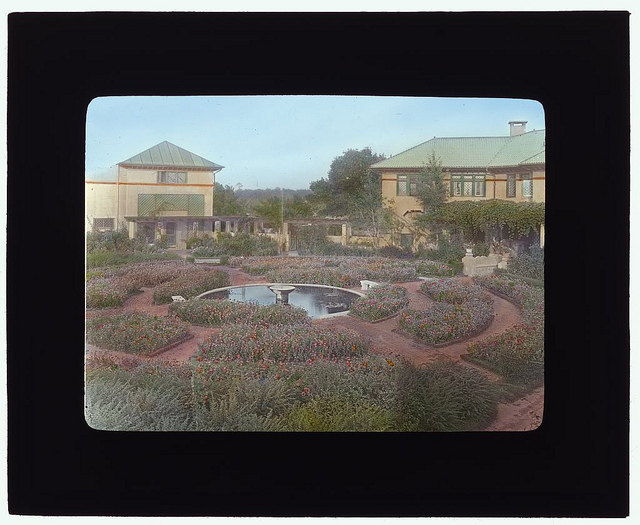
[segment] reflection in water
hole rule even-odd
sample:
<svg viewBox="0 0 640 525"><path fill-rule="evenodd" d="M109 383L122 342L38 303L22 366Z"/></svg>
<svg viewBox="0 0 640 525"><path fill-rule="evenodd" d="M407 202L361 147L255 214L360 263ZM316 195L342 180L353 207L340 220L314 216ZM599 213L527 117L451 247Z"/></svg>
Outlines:
<svg viewBox="0 0 640 525"><path fill-rule="evenodd" d="M348 291L332 288L324 288L311 285L303 285L295 284L295 290L290 293L288 301L290 305L301 307L305 309L310 317L314 318L333 313L347 311L353 301L360 296ZM273 292L266 286L243 286L212 293L202 296L205 299L228 299L243 302L254 302L264 305L276 304L276 298Z"/></svg>

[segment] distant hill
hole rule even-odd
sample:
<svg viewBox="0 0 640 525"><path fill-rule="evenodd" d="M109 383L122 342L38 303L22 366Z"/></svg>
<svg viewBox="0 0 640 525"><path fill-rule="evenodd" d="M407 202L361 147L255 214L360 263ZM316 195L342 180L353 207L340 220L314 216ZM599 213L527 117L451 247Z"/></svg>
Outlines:
<svg viewBox="0 0 640 525"><path fill-rule="evenodd" d="M235 191L235 193L239 199L246 201L248 203L258 202L274 196L280 197L282 194L286 198L291 198L295 196L303 197L311 193L311 190L306 189L302 190L295 190L276 187L277 188L257 189L239 189Z"/></svg>

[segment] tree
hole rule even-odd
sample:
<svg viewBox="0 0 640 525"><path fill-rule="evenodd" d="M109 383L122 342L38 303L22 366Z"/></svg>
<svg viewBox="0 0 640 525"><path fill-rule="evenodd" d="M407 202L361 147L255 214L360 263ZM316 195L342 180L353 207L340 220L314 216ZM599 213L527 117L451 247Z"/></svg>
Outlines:
<svg viewBox="0 0 640 525"><path fill-rule="evenodd" d="M433 151L421 173L421 182L418 194L418 198L422 204L425 215L434 218L437 213L446 202L448 197L448 192L443 180L441 160L437 159Z"/></svg>
<svg viewBox="0 0 640 525"><path fill-rule="evenodd" d="M214 215L244 215L247 211L247 207L244 201L239 198L235 191L234 187L227 185L223 185L216 182L214 187L213 202L213 211Z"/></svg>
<svg viewBox="0 0 640 525"><path fill-rule="evenodd" d="M282 197L272 196L261 201L253 206L253 212L257 215L263 218L274 228L280 228L282 224L282 215L285 220L301 218L310 218L313 214L312 207L303 197L295 196L291 198L282 199Z"/></svg>
<svg viewBox="0 0 640 525"><path fill-rule="evenodd" d="M442 225L439 219L440 213L448 198L448 191L443 180L441 161L435 156L435 152L432 152L427 163L420 173L420 183L417 198L421 202L424 213L416 218L413 226L419 236L427 236L427 234L437 237L442 233Z"/></svg>
<svg viewBox="0 0 640 525"><path fill-rule="evenodd" d="M353 206L364 199L369 200L368 192L371 188L370 183L379 184L379 176L372 174L369 168L373 164L384 159L384 155L374 154L369 147L359 150L349 149L332 161L327 177L311 183L310 188L313 194L311 198L311 202L321 202L323 206L323 214L343 216L353 211Z"/></svg>

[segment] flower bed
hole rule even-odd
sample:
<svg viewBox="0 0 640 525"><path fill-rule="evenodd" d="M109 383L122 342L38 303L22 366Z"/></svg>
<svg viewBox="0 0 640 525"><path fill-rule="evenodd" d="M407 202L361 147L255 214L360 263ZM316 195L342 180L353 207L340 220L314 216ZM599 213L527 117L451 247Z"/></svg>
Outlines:
<svg viewBox="0 0 640 525"><path fill-rule="evenodd" d="M488 276L475 277L474 282L493 291L495 291L505 296L514 302L519 306L522 306L526 295L531 289L531 287L518 280L514 279L498 274L493 274Z"/></svg>
<svg viewBox="0 0 640 525"><path fill-rule="evenodd" d="M154 304L172 303L172 296L179 295L187 299L213 289L229 286L230 282L227 273L220 270L211 270L201 267L200 271L196 271L192 273L164 283L156 287L154 291Z"/></svg>
<svg viewBox="0 0 640 525"><path fill-rule="evenodd" d="M544 369L544 289L532 287L504 276L477 277L475 281L495 292L508 298L521 307L523 322L511 328L502 334L469 345L466 359L491 369L502 375L509 380L518 383L536 385L542 381Z"/></svg>
<svg viewBox="0 0 640 525"><path fill-rule="evenodd" d="M338 358L348 356L361 356L368 348L368 344L359 334L349 331L339 331L310 326L283 325L272 325L267 327L251 326L227 326L202 346L201 351L203 355L219 357L233 357L245 361L255 361L265 359L281 361L307 361L314 358Z"/></svg>
<svg viewBox="0 0 640 525"><path fill-rule="evenodd" d="M121 306L128 297L137 292L144 286L154 286L180 277L203 272L204 269L185 265L181 262L170 261L165 263L152 263L132 264L114 268L109 268L99 272L91 272L87 274L86 299L88 308L104 308Z"/></svg>
<svg viewBox="0 0 640 525"><path fill-rule="evenodd" d="M196 324L212 326L221 326L225 324L257 324L262 326L277 325L310 324L310 319L304 309L286 305L261 305L254 303L241 303L236 301L224 300L192 299L188 301L172 303L169 307L169 313L176 316L185 321Z"/></svg>
<svg viewBox="0 0 640 525"><path fill-rule="evenodd" d="M118 285L118 281L114 278L94 277L87 282L86 287L86 308L106 308L122 306L124 302L131 294L128 290Z"/></svg>
<svg viewBox="0 0 640 525"><path fill-rule="evenodd" d="M112 269L107 272L117 278L120 283L130 289L137 290L142 287L152 287L186 275L192 275L203 271L203 269L184 264L183 262L168 262L164 263L146 263L126 266Z"/></svg>
<svg viewBox="0 0 640 525"><path fill-rule="evenodd" d="M493 310L492 305L484 301L473 299L460 304L436 303L433 307L425 311L407 310L401 314L398 325L400 329L416 337L425 343L436 345L449 344L476 334L486 329L493 319Z"/></svg>
<svg viewBox="0 0 640 525"><path fill-rule="evenodd" d="M387 285L372 288L368 292L366 296L359 298L351 304L349 314L368 321L378 321L391 316L397 313L408 305L407 289L399 286Z"/></svg>
<svg viewBox="0 0 640 525"><path fill-rule="evenodd" d="M303 268L294 267L269 270L265 275L268 282L318 284L337 287L354 286L359 284L359 279L352 275L345 273L342 269L334 268Z"/></svg>
<svg viewBox="0 0 640 525"><path fill-rule="evenodd" d="M441 279L424 283L420 287L422 292L430 296L436 302L432 308L424 311L406 310L401 316L398 323L400 330L408 333L416 337L423 342L434 345L446 345L469 337L486 329L493 319L493 300L478 286L465 285L454 279Z"/></svg>
<svg viewBox="0 0 640 525"><path fill-rule="evenodd" d="M526 384L530 383L536 385L540 383L543 377L544 369L544 347L543 330L525 323L520 323L501 334L469 345L467 350L469 355L464 358L495 371L510 381Z"/></svg>
<svg viewBox="0 0 640 525"><path fill-rule="evenodd" d="M135 354L150 355L162 348L187 338L189 334L188 325L176 318L152 316L136 312L106 317L99 317L87 320L87 342L101 348Z"/></svg>
<svg viewBox="0 0 640 525"><path fill-rule="evenodd" d="M453 304L461 304L469 300L474 299L490 303L494 302L479 285L467 285L460 282L455 279L439 279L437 280L423 283L420 287L420 290L425 293L435 301Z"/></svg>

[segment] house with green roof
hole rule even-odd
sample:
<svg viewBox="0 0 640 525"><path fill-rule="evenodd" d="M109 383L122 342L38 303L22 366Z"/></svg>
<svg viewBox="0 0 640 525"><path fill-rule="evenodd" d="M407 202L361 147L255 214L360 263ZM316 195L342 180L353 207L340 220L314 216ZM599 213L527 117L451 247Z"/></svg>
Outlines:
<svg viewBox="0 0 640 525"><path fill-rule="evenodd" d="M409 223L416 215L423 212L421 202L417 199L422 183L422 173L432 155L442 163L443 179L449 189L449 201L499 199L517 202L545 202L545 130L526 131L526 121L509 121L510 132L508 136L488 137L436 137L370 166L381 174L383 198L392 204L395 214ZM403 243L410 246L413 242L409 228L405 228ZM544 233L542 229L540 238L543 243Z"/></svg>
<svg viewBox="0 0 640 525"><path fill-rule="evenodd" d="M160 235L165 239L170 247L184 249L188 238L201 233L237 232L239 227L245 227L246 217L222 217L215 214L215 176L224 167L169 142L164 141L117 164L115 181L86 181L86 204L88 228L95 230L115 229L126 223L131 238L143 231L149 242L155 242Z"/></svg>

